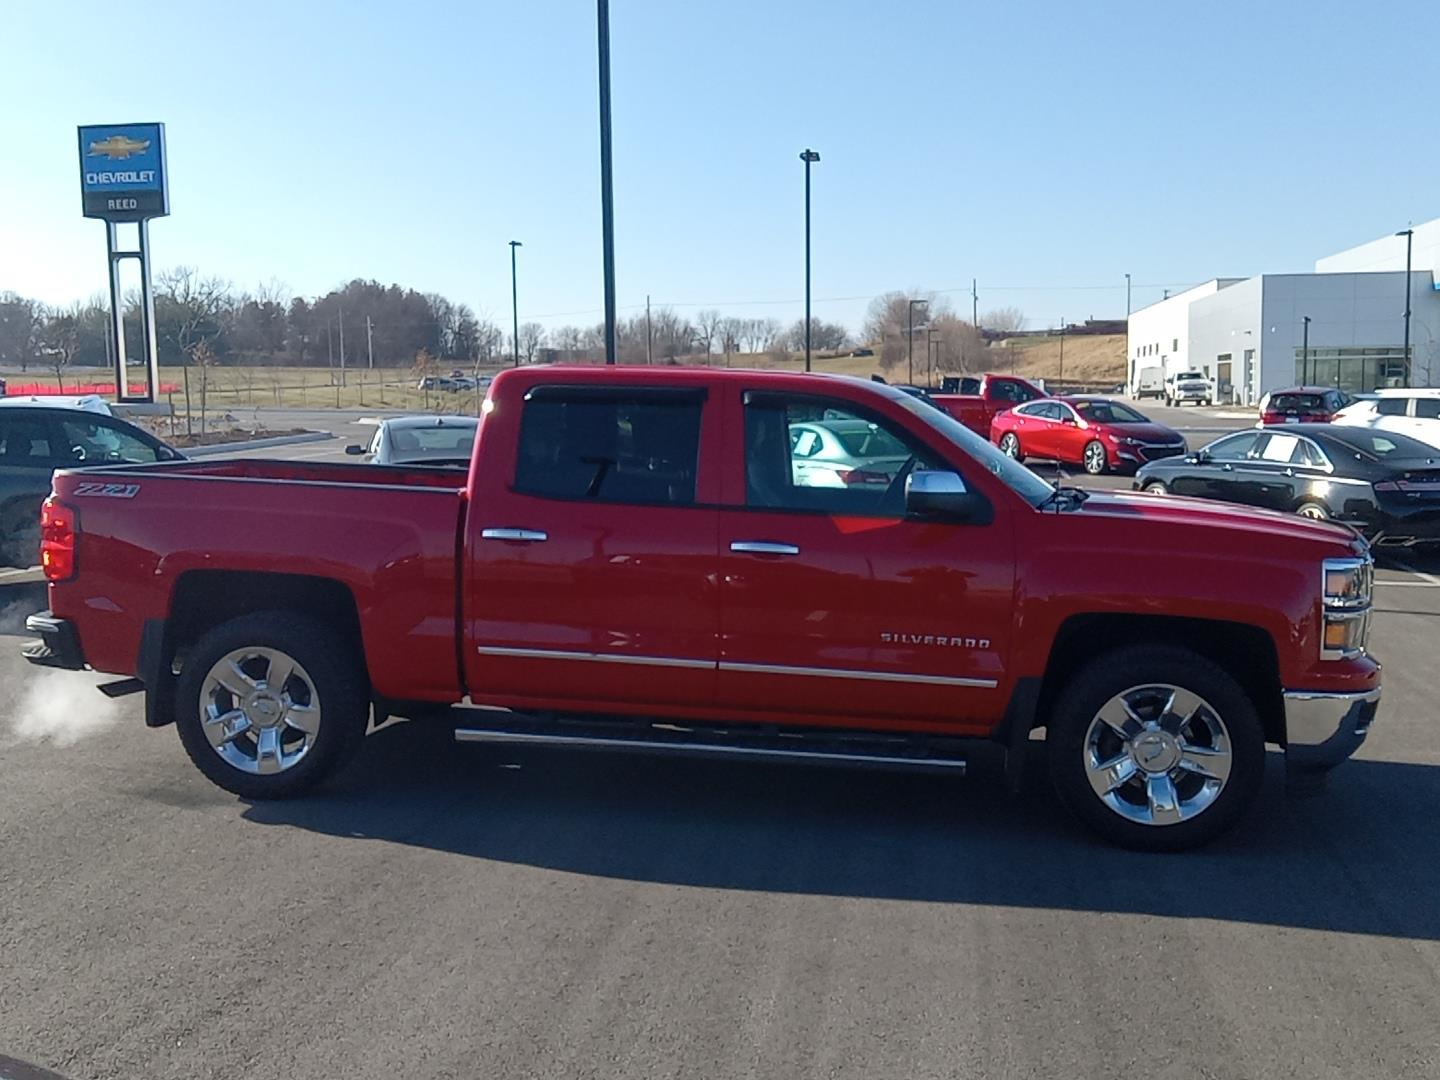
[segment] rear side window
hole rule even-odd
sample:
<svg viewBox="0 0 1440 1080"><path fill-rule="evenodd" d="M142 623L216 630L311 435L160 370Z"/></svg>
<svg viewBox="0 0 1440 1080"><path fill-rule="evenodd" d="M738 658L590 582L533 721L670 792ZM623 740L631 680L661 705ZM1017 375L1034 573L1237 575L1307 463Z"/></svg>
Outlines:
<svg viewBox="0 0 1440 1080"><path fill-rule="evenodd" d="M1248 431L1221 439L1206 448L1211 458L1219 460L1243 460L1248 456L1260 436L1260 432Z"/></svg>
<svg viewBox="0 0 1440 1080"><path fill-rule="evenodd" d="M605 393L582 389L535 388L523 405L515 490L553 498L668 505L692 505L695 500L703 396L696 393Z"/></svg>
<svg viewBox="0 0 1440 1080"><path fill-rule="evenodd" d="M1379 415L1392 416L1406 416L1408 400L1401 397L1386 397L1378 400L1375 404L1375 410Z"/></svg>
<svg viewBox="0 0 1440 1080"><path fill-rule="evenodd" d="M159 458L156 447L144 441L135 434L104 419L88 415L77 415L61 420L60 427L70 457L76 461L91 464L116 463L153 463Z"/></svg>
<svg viewBox="0 0 1440 1080"><path fill-rule="evenodd" d="M0 410L0 467L53 467L49 427L43 420L11 414L7 415Z"/></svg>
<svg viewBox="0 0 1440 1080"><path fill-rule="evenodd" d="M1421 418L1440 419L1440 398L1415 398L1415 416Z"/></svg>

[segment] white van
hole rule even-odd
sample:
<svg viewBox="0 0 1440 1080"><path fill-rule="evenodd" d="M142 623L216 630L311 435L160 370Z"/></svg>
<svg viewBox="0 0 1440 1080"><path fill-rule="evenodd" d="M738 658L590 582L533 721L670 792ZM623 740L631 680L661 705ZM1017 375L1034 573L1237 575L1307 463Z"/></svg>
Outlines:
<svg viewBox="0 0 1440 1080"><path fill-rule="evenodd" d="M1142 368L1137 371L1134 385L1131 391L1132 397L1139 400L1151 395L1161 399L1165 394L1163 367L1157 366Z"/></svg>
<svg viewBox="0 0 1440 1080"><path fill-rule="evenodd" d="M1332 421L1337 424L1373 427L1405 435L1440 449L1440 389L1420 388L1398 389L1382 389L1339 411Z"/></svg>

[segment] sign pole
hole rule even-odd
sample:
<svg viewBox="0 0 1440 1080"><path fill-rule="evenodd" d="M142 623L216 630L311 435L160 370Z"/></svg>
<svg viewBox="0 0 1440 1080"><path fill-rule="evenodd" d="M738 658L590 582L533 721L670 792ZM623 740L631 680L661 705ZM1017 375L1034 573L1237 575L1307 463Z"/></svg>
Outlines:
<svg viewBox="0 0 1440 1080"><path fill-rule="evenodd" d="M120 263L123 256L117 253L117 231L115 223L107 220L105 224L107 248L110 303L110 329L114 345L113 358L115 369L117 398L122 392L125 386L126 353L119 273Z"/></svg>
<svg viewBox="0 0 1440 1080"><path fill-rule="evenodd" d="M146 390L142 395L142 400L153 402L160 386L158 367L158 349L154 298L151 277L148 229L149 219L145 217L138 222L138 245L141 280L141 325L145 364L148 377ZM129 400L128 384L121 369L122 381L116 384L120 400Z"/></svg>

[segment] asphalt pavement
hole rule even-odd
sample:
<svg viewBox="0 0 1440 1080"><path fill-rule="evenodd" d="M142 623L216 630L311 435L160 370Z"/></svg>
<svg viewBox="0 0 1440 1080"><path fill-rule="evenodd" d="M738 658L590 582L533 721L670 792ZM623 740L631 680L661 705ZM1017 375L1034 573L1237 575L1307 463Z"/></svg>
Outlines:
<svg viewBox="0 0 1440 1080"><path fill-rule="evenodd" d="M1440 1075L1440 741L1429 669L1440 623L1440 563L1382 568L1372 644L1386 664L1386 698L1370 741L1318 797L1285 797L1276 757L1254 814L1239 832L1203 852L1154 857L1105 848L1065 816L1033 762L1021 797L1006 794L994 762L979 761L968 779L453 745L442 732L396 723L373 734L355 764L317 795L289 802L251 805L210 786L186 760L173 729L145 730L138 697L109 704L79 676L29 670L14 657L24 613L45 603L35 586L0 585L0 774L0 1076L24 1075L5 1055L75 1080L107 1078L679 1077L888 1078L1428 1078ZM295 455L344 454L339 441L294 447Z"/></svg>

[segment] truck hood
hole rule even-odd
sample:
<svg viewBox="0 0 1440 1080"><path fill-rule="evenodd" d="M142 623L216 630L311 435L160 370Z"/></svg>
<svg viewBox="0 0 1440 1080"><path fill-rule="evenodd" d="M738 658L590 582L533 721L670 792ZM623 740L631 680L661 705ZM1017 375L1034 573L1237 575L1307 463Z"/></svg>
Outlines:
<svg viewBox="0 0 1440 1080"><path fill-rule="evenodd" d="M1304 542L1327 544L1351 548L1364 547L1364 541L1346 526L1301 517L1297 515L1196 498L1094 490L1076 512L1087 517L1101 516L1134 522L1151 522L1191 529L1213 529L1241 533L1261 534L1270 538L1282 537Z"/></svg>

